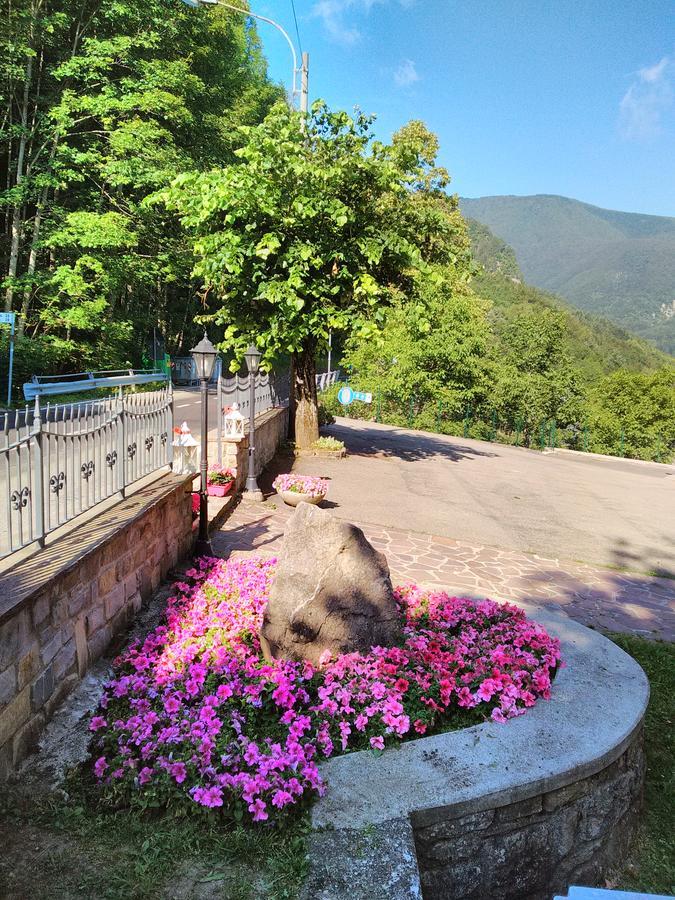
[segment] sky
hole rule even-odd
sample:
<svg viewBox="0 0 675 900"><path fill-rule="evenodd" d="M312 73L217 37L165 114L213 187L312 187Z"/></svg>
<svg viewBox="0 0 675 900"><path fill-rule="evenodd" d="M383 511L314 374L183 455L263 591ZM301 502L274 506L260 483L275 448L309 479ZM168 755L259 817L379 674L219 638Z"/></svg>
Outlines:
<svg viewBox="0 0 675 900"><path fill-rule="evenodd" d="M379 139L387 141L404 122L421 118L440 139L439 161L452 174L451 190L468 197L502 194L559 194L611 209L675 216L675 0L294 0L301 45L310 55L310 101L322 98L332 107L351 111L355 106L378 117L374 128ZM258 24L272 78L289 85L291 75L291 53L283 38L271 25ZM251 10L278 20L298 45L291 0L250 0Z"/></svg>

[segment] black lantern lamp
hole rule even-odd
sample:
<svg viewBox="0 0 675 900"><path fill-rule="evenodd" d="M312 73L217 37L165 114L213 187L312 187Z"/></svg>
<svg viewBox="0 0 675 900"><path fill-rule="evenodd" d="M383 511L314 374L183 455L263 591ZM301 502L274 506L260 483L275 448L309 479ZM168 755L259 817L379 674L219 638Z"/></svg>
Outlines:
<svg viewBox="0 0 675 900"><path fill-rule="evenodd" d="M246 483L246 498L253 500L262 500L263 496L258 485L255 473L255 448L254 444L255 434L255 396L257 377L262 356L255 345L251 344L244 355L249 373L250 402L249 407L249 437L248 460L248 475Z"/></svg>
<svg viewBox="0 0 675 900"><path fill-rule="evenodd" d="M200 383L201 411L201 443L199 529L195 550L197 556L213 555L209 538L208 527L208 496L207 492L208 466L208 383L213 373L217 354L217 350L209 340L205 331L202 340L190 351Z"/></svg>

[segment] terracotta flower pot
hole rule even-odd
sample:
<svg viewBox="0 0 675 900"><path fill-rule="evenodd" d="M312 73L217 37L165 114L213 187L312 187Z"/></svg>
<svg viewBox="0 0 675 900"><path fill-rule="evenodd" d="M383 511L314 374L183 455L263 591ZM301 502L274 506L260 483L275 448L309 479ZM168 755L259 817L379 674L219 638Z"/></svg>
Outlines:
<svg viewBox="0 0 675 900"><path fill-rule="evenodd" d="M224 497L230 490L232 486L233 482L230 482L226 484L212 484L207 486L207 495L212 496Z"/></svg>
<svg viewBox="0 0 675 900"><path fill-rule="evenodd" d="M295 507L301 502L306 502L315 505L320 504L325 498L325 494L313 497L299 492L291 491L281 491L280 495L285 503L290 506Z"/></svg>

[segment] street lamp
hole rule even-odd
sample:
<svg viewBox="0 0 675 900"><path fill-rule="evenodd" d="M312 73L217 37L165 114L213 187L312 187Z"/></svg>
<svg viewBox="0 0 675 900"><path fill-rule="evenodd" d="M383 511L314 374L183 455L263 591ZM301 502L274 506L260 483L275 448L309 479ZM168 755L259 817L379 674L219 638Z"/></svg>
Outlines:
<svg viewBox="0 0 675 900"><path fill-rule="evenodd" d="M217 351L204 332L202 340L190 351L200 383L201 415L201 446L200 481L199 530L195 550L197 556L213 555L209 538L208 527L208 506L207 483L208 457L208 383L213 373Z"/></svg>
<svg viewBox="0 0 675 900"><path fill-rule="evenodd" d="M294 44L288 34L279 23L267 17L233 5L222 0L181 0L184 4L192 8L198 8L202 6L221 6L249 17L261 20L275 27L286 39L292 54L293 64L292 87L292 101L291 106L293 106L296 97L300 94L300 108L303 113L308 111L308 74L309 56L306 52L302 54L302 66L298 69L297 56ZM299 72L301 77L301 89L297 89L297 76Z"/></svg>
<svg viewBox="0 0 675 900"><path fill-rule="evenodd" d="M255 395L257 375L259 371L259 366L262 355L252 343L244 355L249 373L250 402L249 407L249 437L248 460L248 475L246 483L246 495L248 499L262 500L263 496L258 485L255 474L255 448L254 444L255 434Z"/></svg>

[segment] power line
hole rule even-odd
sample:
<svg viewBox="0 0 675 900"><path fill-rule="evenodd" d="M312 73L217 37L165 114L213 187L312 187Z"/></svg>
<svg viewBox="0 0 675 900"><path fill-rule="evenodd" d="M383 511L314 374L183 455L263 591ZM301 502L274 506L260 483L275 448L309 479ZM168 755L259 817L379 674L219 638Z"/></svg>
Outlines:
<svg viewBox="0 0 675 900"><path fill-rule="evenodd" d="M291 0L291 4L294 21L295 25L295 29L299 47L301 53L302 55L302 46L296 13L294 0Z"/></svg>

